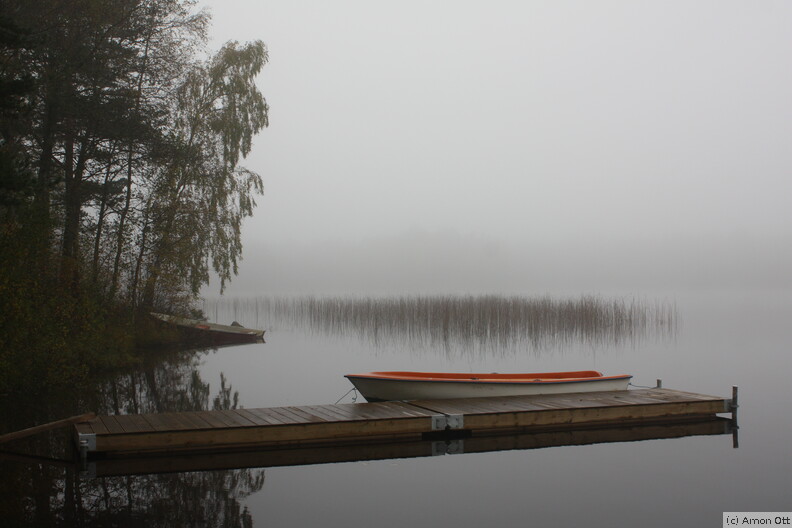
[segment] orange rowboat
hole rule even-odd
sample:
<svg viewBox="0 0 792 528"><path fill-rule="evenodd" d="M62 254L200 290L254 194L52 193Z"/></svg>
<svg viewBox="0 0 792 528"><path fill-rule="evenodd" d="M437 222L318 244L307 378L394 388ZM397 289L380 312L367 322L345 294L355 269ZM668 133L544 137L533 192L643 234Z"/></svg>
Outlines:
<svg viewBox="0 0 792 528"><path fill-rule="evenodd" d="M598 371L587 371L501 374L495 373L443 373L392 371L390 372L373 372L362 374L349 374L345 376L368 401L378 401L485 397L623 390L627 390L631 375L604 376Z"/></svg>

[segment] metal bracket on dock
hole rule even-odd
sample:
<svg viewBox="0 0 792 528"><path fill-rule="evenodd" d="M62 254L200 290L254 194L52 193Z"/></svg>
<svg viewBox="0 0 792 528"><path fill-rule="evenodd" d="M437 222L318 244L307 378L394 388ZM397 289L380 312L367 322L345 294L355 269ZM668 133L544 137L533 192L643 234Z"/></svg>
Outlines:
<svg viewBox="0 0 792 528"><path fill-rule="evenodd" d="M78 446L82 460L86 458L88 453L96 450L96 435L93 433L78 433Z"/></svg>
<svg viewBox="0 0 792 528"><path fill-rule="evenodd" d="M464 429L464 415L459 414L457 415L432 415L432 431L453 430Z"/></svg>

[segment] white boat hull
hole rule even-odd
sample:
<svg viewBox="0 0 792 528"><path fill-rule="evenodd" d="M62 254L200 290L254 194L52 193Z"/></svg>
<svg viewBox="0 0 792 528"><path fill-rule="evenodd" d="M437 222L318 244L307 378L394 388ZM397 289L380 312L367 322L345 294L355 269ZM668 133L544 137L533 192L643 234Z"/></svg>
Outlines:
<svg viewBox="0 0 792 528"><path fill-rule="evenodd" d="M512 383L475 381L468 382L460 381L447 381L401 380L381 379L347 376L360 393L369 401L395 401L412 400L512 396L623 390L627 390L630 377L611 379L594 379L581 381L517 382Z"/></svg>

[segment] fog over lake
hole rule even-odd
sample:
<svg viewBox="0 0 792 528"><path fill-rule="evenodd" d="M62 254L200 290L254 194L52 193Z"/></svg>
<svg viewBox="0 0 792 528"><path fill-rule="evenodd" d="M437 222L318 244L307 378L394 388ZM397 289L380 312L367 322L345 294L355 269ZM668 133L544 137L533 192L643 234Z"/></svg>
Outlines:
<svg viewBox="0 0 792 528"><path fill-rule="evenodd" d="M71 428L23 439L31 454L0 452L0 517L9 525L144 526L420 527L425 526L716 526L724 513L790 510L792 413L789 379L792 345L792 1L492 0L196 0L213 14L208 44L212 52L229 40L265 42L270 57L256 82L269 103L269 128L262 130L243 166L262 175L265 191L241 230L245 257L222 297L216 280L202 290L204 314L211 320L266 330L265 342L191 350L151 350L124 368L97 375L85 389L30 386L31 397L11 397L0 409L4 432L50 422L89 408L123 431L114 415L133 414L156 425L165 413L180 427L163 435L178 438L193 418L269 409L273 434L330 416L312 406L332 405L353 417L362 400L345 375L373 371L503 373L596 371L633 376L630 392L662 385L645 403L675 391L739 398L739 420L730 405L719 415L633 421L615 411L613 422L499 433L346 441L338 445L253 445L201 454L139 453L69 463L52 450L73 453ZM54 372L78 368L54 353L39 368ZM369 420L352 420L365 435Z"/></svg>
<svg viewBox="0 0 792 528"><path fill-rule="evenodd" d="M271 107L269 128L259 135L245 166L262 174L266 192L243 231L245 256L229 294L370 292L619 291L790 287L792 227L789 199L792 194L792 99L791 5L786 2L633 2L625 1L503 2L232 1L200 2L213 12L212 47L229 39L265 41L271 57L258 82ZM217 295L216 283L204 292Z"/></svg>
<svg viewBox="0 0 792 528"><path fill-rule="evenodd" d="M263 39L271 57L258 82L270 105L270 127L260 135L245 165L263 174L265 193L243 231L245 257L226 297L251 299L256 310L234 309L232 317L269 327L267 355L220 355L207 361L201 373L210 380L225 372L247 405L315 403L344 393L343 374L361 370L495 371L532 372L589 367L608 372L631 372L640 386L661 377L670 388L723 395L735 384L741 391L740 445L714 437L627 443L599 448L574 447L443 460L433 463L403 460L267 471L271 488L248 501L254 518L292 526L298 518L338 526L347 521L344 504L392 526L455 523L472 527L496 519L513 524L530 510L536 526L611 525L627 522L644 526L713 525L725 511L769 511L787 508L789 483L789 417L787 384L767 380L789 370L789 319L792 284L792 97L792 3L780 1L505 1L301 2L238 0L206 3L214 12L213 41ZM449 294L570 298L590 294L667 303L680 309L672 338L651 336L626 343L569 343L536 351L515 346L516 353L466 354L464 347L426 346L342 338L268 320L257 304L267 296L289 294L350 297ZM292 384L308 372L311 391ZM618 513L601 509L618 496ZM215 283L203 294L217 298Z"/></svg>

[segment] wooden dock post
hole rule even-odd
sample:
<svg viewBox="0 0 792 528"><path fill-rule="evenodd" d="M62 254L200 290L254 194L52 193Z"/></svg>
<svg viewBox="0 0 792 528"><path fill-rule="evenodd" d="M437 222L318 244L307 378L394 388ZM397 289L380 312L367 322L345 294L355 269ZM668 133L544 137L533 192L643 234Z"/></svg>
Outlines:
<svg viewBox="0 0 792 528"><path fill-rule="evenodd" d="M736 413L739 405L738 404L738 387L733 385L732 390L732 394L731 405L730 405L734 419L736 419Z"/></svg>
<svg viewBox="0 0 792 528"><path fill-rule="evenodd" d="M739 444L738 433L739 427L737 419L737 411L739 406L738 401L738 387L733 385L732 390L732 397L730 403L730 408L732 416L732 424L733 448L739 448Z"/></svg>

